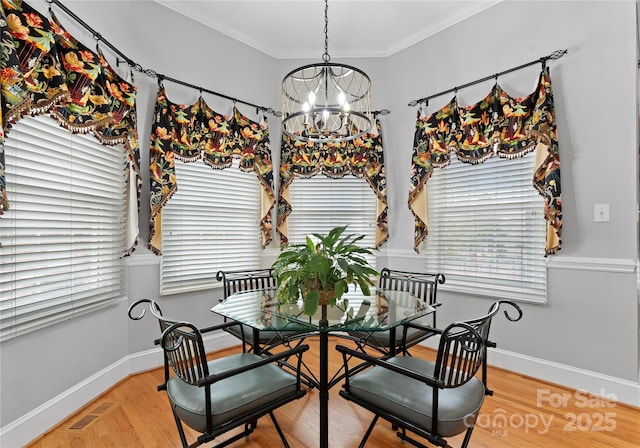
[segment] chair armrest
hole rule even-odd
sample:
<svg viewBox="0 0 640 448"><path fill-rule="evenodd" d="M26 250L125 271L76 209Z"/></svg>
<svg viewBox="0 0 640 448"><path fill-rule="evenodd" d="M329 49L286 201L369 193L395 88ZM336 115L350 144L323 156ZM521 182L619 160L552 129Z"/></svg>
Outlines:
<svg viewBox="0 0 640 448"><path fill-rule="evenodd" d="M415 322L408 322L403 324L403 333L400 345L400 349L405 355L408 354L408 349L413 346L429 338L438 334L442 334L442 330L434 327L422 324ZM417 329L425 332L425 334L420 336L420 337L411 341L411 346L408 346L407 342L408 332L409 328Z"/></svg>
<svg viewBox="0 0 640 448"><path fill-rule="evenodd" d="M361 364L352 369L348 369L348 359L355 358L365 361L365 364L379 366L424 383L429 386L441 388L443 384L441 381L431 376L424 375L401 366L390 363L386 360L389 358L376 358L366 354L338 344L335 349L342 353L345 372L346 387L348 387L350 375L362 371L365 366Z"/></svg>
<svg viewBox="0 0 640 448"><path fill-rule="evenodd" d="M429 332L436 334L442 334L443 330L430 326L411 321L403 324L404 330L405 328L405 334L407 328L414 328Z"/></svg>
<svg viewBox="0 0 640 448"><path fill-rule="evenodd" d="M241 325L239 322L235 321L228 321L217 325L201 328L199 330L201 334L202 334L223 329L233 326L237 325Z"/></svg>
<svg viewBox="0 0 640 448"><path fill-rule="evenodd" d="M215 383L216 382L259 367L278 361L278 360L288 358L294 355L298 355L298 363L300 364L301 359L300 355L309 349L309 345L300 345L292 349L286 350L270 356L261 357L261 359L246 365L219 373L213 374L199 380L198 384L200 387ZM298 374L298 382L300 379L299 372ZM298 372L301 371L298 366Z"/></svg>

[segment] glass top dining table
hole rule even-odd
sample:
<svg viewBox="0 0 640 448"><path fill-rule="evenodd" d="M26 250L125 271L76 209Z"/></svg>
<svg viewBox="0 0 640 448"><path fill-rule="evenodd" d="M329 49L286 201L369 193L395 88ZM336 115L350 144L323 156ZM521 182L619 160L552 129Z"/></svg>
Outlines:
<svg viewBox="0 0 640 448"><path fill-rule="evenodd" d="M229 296L211 309L215 313L253 328L255 342L260 331L293 331L319 336L319 380L313 385L319 389L319 444L320 448L328 448L328 411L329 389L337 382L328 380L328 334L346 335L351 331L363 332L390 331L390 340L395 340L396 328L407 322L432 313L435 309L408 292L373 288L370 295L365 295L358 289L349 291L334 305L321 305L313 316L308 316L303 313L303 305L301 299L296 303L281 303L274 288L238 292Z"/></svg>
<svg viewBox="0 0 640 448"><path fill-rule="evenodd" d="M364 295L360 290L349 291L333 306L319 307L317 312L312 316L308 316L303 313L303 305L301 300L293 304L279 302L274 288L237 292L212 308L213 312L258 330L326 332L349 331L378 331L389 330L409 321L431 313L435 309L408 292L373 288L369 296Z"/></svg>

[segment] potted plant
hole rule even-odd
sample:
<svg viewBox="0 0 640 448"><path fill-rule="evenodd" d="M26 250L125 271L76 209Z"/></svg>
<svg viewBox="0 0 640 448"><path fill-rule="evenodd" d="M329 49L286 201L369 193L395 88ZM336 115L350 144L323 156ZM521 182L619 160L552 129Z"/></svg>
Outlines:
<svg viewBox="0 0 640 448"><path fill-rule="evenodd" d="M347 226L334 227L328 234L314 233L306 238L306 243L288 244L279 255L272 267L277 287L277 294L282 303L295 303L302 297L304 305L303 310L306 315L313 315L321 304L334 305L348 289L349 284L358 284L364 295L370 295L370 286L374 285L374 278L380 274L369 265L364 256L373 254L372 249L360 247L356 243L365 236L345 233Z"/></svg>

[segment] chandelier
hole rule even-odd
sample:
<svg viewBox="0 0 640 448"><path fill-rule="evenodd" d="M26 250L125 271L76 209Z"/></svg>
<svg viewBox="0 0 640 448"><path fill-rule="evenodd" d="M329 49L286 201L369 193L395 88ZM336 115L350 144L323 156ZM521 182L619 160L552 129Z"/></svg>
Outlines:
<svg viewBox="0 0 640 448"><path fill-rule="evenodd" d="M370 77L360 69L347 65L330 62L328 50L328 0L325 1L324 53L322 57L323 62L300 67L292 71L285 76L282 83L282 94L283 132L291 137L302 141L319 142L341 142L355 139L369 132L372 123L370 90L371 86Z"/></svg>

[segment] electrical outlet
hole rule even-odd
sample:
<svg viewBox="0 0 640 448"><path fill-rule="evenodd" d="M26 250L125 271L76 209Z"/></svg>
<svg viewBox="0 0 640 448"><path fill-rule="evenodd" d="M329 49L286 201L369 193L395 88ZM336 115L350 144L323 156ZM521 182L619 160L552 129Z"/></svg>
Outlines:
<svg viewBox="0 0 640 448"><path fill-rule="evenodd" d="M610 222L609 205L608 203L606 204L594 204L594 222Z"/></svg>

